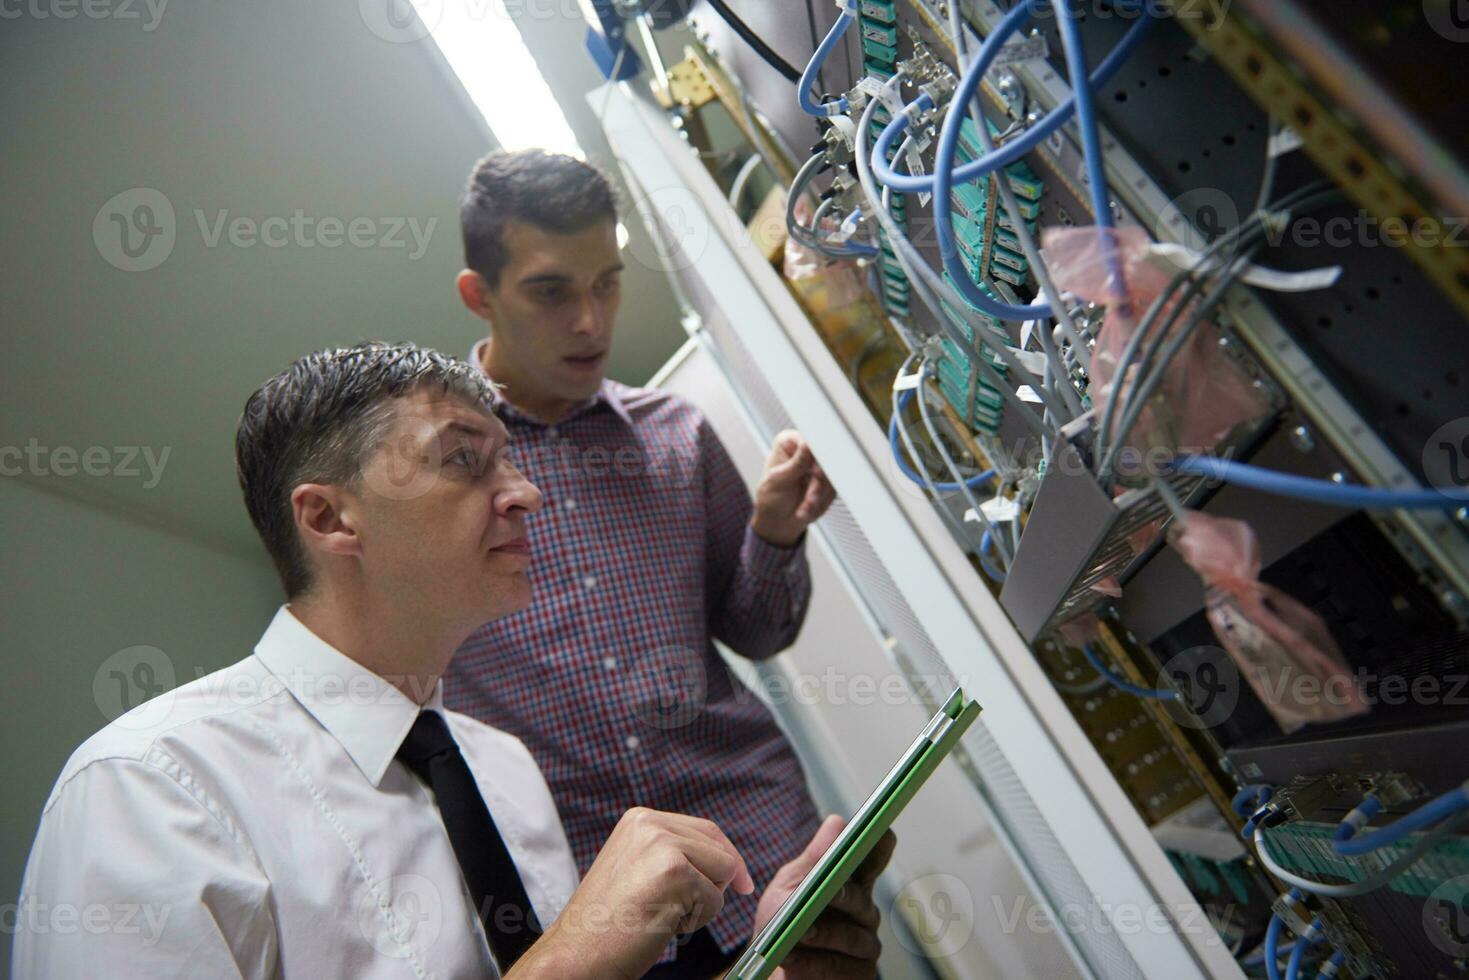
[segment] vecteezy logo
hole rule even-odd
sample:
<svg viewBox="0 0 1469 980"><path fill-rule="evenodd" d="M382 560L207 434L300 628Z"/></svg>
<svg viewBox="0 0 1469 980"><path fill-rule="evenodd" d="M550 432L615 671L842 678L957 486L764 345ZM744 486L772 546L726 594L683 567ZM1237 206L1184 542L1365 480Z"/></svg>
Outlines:
<svg viewBox="0 0 1469 980"><path fill-rule="evenodd" d="M1198 187L1187 191L1170 200L1158 213L1158 227L1153 230L1159 240L1175 240L1193 252L1201 252L1222 235L1236 228L1239 223L1239 214L1232 198L1221 189L1209 187ZM1223 263L1231 259L1230 248L1217 255L1216 261Z"/></svg>
<svg viewBox="0 0 1469 980"><path fill-rule="evenodd" d="M93 223L93 239L98 252L108 263L121 270L129 272L148 271L161 265L171 254L176 240L176 222L173 206L166 196L156 189L139 187L123 191L112 197L98 210Z"/></svg>
<svg viewBox="0 0 1469 980"><path fill-rule="evenodd" d="M641 265L656 270L677 271L689 268L705 253L711 232L709 220L700 220L703 213L697 198L687 188L677 186L658 189L644 195L638 194L634 203L645 224L654 230L650 247L639 237L629 242L628 251Z"/></svg>
<svg viewBox="0 0 1469 980"><path fill-rule="evenodd" d="M132 730L146 729L164 721L172 706L176 678L174 664L165 652L153 646L139 645L120 650L108 657L99 667L94 675L93 686L94 701L102 715L110 722Z"/></svg>
<svg viewBox="0 0 1469 980"><path fill-rule="evenodd" d="M443 901L438 889L430 879L416 874L403 874L394 876L381 883L377 889L365 891L357 906L357 921L360 932L382 955L401 959L430 948L438 939L444 924Z"/></svg>
<svg viewBox="0 0 1469 980"><path fill-rule="evenodd" d="M1449 41L1462 43L1469 40L1469 0L1423 0L1422 7L1425 18L1434 31Z"/></svg>
<svg viewBox="0 0 1469 980"><path fill-rule="evenodd" d="M1469 958L1469 875L1460 875L1440 883L1426 898L1422 911L1422 924L1429 939L1439 950L1456 959Z"/></svg>
<svg viewBox="0 0 1469 980"><path fill-rule="evenodd" d="M442 470L441 445L437 430L428 420L414 417L406 419L381 439L363 469L362 482L373 492L389 500L402 501L416 499L432 489Z"/></svg>
<svg viewBox="0 0 1469 980"><path fill-rule="evenodd" d="M708 679L703 656L697 651L681 647L667 647L657 651L637 667L638 702L635 712L639 719L651 727L663 731L675 730L691 723L700 715L707 701Z"/></svg>
<svg viewBox="0 0 1469 980"><path fill-rule="evenodd" d="M951 956L963 949L972 935L975 917L972 893L964 882L956 876L941 873L925 875L910 882L901 889L895 897L892 911L901 915L908 926L907 930L894 930L901 944L915 955L942 958Z"/></svg>
<svg viewBox="0 0 1469 980"><path fill-rule="evenodd" d="M1198 646L1183 651L1170 658L1163 666L1162 676L1170 680L1179 694L1179 701L1163 701L1175 722L1184 727L1209 728L1224 722L1236 708L1240 692L1240 675L1228 653L1218 646Z"/></svg>
<svg viewBox="0 0 1469 980"><path fill-rule="evenodd" d="M410 43L419 41L430 35L443 13L443 0L359 0L359 11L364 23L373 34L386 41L393 43Z"/></svg>
<svg viewBox="0 0 1469 980"><path fill-rule="evenodd" d="M1425 477L1431 486L1443 492L1459 496L1469 491L1469 416L1453 419L1439 427L1429 438L1424 447L1421 460Z"/></svg>

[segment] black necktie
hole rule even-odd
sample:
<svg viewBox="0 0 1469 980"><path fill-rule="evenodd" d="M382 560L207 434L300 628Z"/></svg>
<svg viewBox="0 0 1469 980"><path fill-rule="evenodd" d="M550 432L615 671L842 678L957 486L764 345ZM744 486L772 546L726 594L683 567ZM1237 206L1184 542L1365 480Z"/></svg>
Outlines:
<svg viewBox="0 0 1469 980"><path fill-rule="evenodd" d="M436 796L444 824L500 971L507 971L540 935L541 929L519 875L471 773L441 714L432 710L421 711L397 753L397 758L428 784Z"/></svg>

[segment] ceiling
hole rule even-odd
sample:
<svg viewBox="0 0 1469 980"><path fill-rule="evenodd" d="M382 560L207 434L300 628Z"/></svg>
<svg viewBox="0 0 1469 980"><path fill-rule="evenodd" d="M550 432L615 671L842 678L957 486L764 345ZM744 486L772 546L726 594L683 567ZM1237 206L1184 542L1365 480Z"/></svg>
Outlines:
<svg viewBox="0 0 1469 980"><path fill-rule="evenodd" d="M456 201L472 163L496 144L430 39L394 44L369 28L374 3L208 2L164 5L156 21L145 3L83 5L67 20L30 14L6 21L0 44L8 81L0 90L0 128L6 144L0 319L5 354L0 359L0 447L105 448L113 468L107 475L22 474L18 479L222 548L263 559L233 478L232 439L240 408L251 391L301 353L366 338L407 339L462 355L482 333L482 324L462 309L451 286L461 261ZM580 46L585 28L575 3L541 5L520 24L589 158L611 163L584 93L601 82ZM661 271L630 262L611 374L630 383L645 381L682 341L676 305ZM138 477L119 473L127 446L163 464L155 486L140 461ZM125 254L116 220L127 221L135 259ZM632 220L633 252L652 254ZM171 208L173 234L143 236L139 229L164 229ZM115 194L146 188L105 209Z"/></svg>

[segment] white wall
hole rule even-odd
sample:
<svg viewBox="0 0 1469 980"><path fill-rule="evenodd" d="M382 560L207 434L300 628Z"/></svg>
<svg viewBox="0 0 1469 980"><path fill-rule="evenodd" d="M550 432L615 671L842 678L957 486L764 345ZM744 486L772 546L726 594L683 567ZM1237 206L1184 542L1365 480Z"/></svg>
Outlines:
<svg viewBox="0 0 1469 980"><path fill-rule="evenodd" d="M0 527L4 528L4 557L0 564L5 682L0 688L5 790L0 799L0 962L9 965L15 903L24 864L44 800L72 749L118 713L125 693L133 705L145 695L195 678L248 655L280 601L280 588L262 547L256 558L203 545L156 527L11 478L0 480Z"/></svg>

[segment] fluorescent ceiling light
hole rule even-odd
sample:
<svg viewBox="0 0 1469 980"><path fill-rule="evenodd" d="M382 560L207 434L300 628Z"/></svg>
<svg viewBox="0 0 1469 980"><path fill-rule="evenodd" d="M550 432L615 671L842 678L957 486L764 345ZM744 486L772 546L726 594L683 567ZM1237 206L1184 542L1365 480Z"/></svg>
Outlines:
<svg viewBox="0 0 1469 980"><path fill-rule="evenodd" d="M502 0L414 0L411 4L502 146L509 150L539 148L585 158L572 130Z"/></svg>

